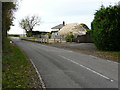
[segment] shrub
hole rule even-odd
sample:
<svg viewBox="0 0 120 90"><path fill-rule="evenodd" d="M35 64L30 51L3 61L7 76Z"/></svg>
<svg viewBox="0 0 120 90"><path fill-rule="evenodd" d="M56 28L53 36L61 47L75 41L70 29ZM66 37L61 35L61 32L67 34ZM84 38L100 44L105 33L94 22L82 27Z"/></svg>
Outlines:
<svg viewBox="0 0 120 90"><path fill-rule="evenodd" d="M94 19L91 24L92 32L92 39L94 43L99 50L106 50L115 51L119 51L120 49L120 6L110 6L106 8L101 8L100 10L95 13L95 15Z"/></svg>
<svg viewBox="0 0 120 90"><path fill-rule="evenodd" d="M65 38L67 42L71 42L71 39L73 43L74 39L74 36L72 35L67 35Z"/></svg>
<svg viewBox="0 0 120 90"><path fill-rule="evenodd" d="M91 34L91 30L89 29L88 28L86 34L92 35Z"/></svg>
<svg viewBox="0 0 120 90"><path fill-rule="evenodd" d="M50 32L48 33L47 33L49 40L51 37L51 32Z"/></svg>
<svg viewBox="0 0 120 90"><path fill-rule="evenodd" d="M31 37L32 36L32 32L28 31L26 35L28 36L26 37Z"/></svg>

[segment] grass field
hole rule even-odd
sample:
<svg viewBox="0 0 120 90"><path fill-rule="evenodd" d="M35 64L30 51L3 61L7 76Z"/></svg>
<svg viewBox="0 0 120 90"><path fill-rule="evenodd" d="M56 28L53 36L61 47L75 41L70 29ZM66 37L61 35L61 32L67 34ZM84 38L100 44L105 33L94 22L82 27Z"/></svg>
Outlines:
<svg viewBox="0 0 120 90"><path fill-rule="evenodd" d="M3 53L2 68L2 83L3 89L6 88L41 88L41 87L38 76L37 75L35 71L35 70L30 62L19 48L18 48L13 44L9 44L9 48L5 51Z"/></svg>

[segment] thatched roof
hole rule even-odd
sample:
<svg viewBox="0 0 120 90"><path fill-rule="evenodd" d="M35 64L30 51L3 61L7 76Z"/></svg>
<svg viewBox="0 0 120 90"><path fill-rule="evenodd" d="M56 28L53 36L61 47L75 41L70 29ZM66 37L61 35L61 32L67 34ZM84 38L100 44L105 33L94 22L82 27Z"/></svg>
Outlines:
<svg viewBox="0 0 120 90"><path fill-rule="evenodd" d="M71 33L72 32L72 28L78 24L79 23L70 23L72 24L68 24L61 29L59 30L61 31L58 31L60 35L67 35Z"/></svg>
<svg viewBox="0 0 120 90"><path fill-rule="evenodd" d="M75 23L70 23L72 24L68 24L61 29L59 30L61 31L58 31L60 35L67 35L71 34L76 35L82 35L86 34L86 30L81 24Z"/></svg>

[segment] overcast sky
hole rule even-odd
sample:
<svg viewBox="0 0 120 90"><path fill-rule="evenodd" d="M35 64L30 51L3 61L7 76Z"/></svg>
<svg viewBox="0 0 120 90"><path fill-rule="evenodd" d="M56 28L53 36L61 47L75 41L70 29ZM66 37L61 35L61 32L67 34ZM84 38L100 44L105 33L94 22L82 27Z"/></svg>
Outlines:
<svg viewBox="0 0 120 90"><path fill-rule="evenodd" d="M36 15L40 17L41 17L41 21L42 21L40 26L35 28L34 27L34 31L38 30L39 31L51 31L51 28L57 25L62 23L64 20L66 24L73 23L85 23L90 29L91 27L91 23L94 18L94 14L100 7L102 3L105 6L113 5L117 4L119 0L22 0L20 3L19 9L18 10L15 14L15 18L14 23L15 26L12 26L10 32L9 30L9 34L23 34L24 30L20 28L18 22L23 18L26 16L29 16Z"/></svg>

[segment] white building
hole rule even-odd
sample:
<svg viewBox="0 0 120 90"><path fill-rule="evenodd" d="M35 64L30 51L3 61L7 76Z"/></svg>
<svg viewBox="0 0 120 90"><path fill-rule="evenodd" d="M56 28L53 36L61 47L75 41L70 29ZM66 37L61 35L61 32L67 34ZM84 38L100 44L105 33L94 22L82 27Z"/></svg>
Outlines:
<svg viewBox="0 0 120 90"><path fill-rule="evenodd" d="M53 31L51 31L52 35L51 33L51 38L57 38L59 35L58 31L64 27L65 26L65 22L63 20L63 24L60 24L56 26L51 28Z"/></svg>

